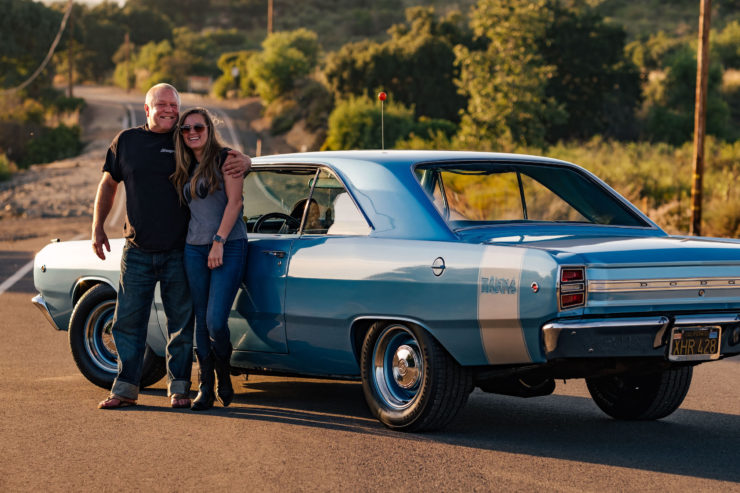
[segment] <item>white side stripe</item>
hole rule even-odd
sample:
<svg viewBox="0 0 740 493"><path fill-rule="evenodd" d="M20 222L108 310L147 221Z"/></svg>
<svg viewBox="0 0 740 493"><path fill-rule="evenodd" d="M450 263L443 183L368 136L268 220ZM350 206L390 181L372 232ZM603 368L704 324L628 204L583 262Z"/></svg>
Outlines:
<svg viewBox="0 0 740 493"><path fill-rule="evenodd" d="M521 277L525 249L507 249L487 247L483 255L478 282L478 316L482 344L490 364L510 364L531 362L520 321L519 305L521 290Z"/></svg>

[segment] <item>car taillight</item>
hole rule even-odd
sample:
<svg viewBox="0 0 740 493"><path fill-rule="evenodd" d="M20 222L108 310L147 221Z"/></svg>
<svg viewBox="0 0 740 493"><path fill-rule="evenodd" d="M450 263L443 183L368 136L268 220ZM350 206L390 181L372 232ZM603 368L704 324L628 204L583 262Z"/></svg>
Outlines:
<svg viewBox="0 0 740 493"><path fill-rule="evenodd" d="M584 282L584 268L563 268L561 271L561 282Z"/></svg>
<svg viewBox="0 0 740 493"><path fill-rule="evenodd" d="M572 308L585 305L585 267L562 267L560 274L559 299L559 305L560 309Z"/></svg>

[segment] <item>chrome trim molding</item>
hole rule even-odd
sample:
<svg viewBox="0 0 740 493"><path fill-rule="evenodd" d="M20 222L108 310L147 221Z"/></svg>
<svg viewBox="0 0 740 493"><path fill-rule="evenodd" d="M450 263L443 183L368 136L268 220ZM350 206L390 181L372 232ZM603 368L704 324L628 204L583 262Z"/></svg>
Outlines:
<svg viewBox="0 0 740 493"><path fill-rule="evenodd" d="M43 297L40 293L32 298L31 302L40 310L47 320L52 326L55 330L62 330L56 323L53 318Z"/></svg>
<svg viewBox="0 0 740 493"><path fill-rule="evenodd" d="M587 287L587 292L594 293L632 292L649 291L665 291L707 289L736 289L740 288L740 278L678 278L674 279L655 279L633 280L589 280Z"/></svg>
<svg viewBox="0 0 740 493"><path fill-rule="evenodd" d="M683 315L675 317L674 326L712 325L727 324L737 323L740 322L740 314L719 314L717 315Z"/></svg>

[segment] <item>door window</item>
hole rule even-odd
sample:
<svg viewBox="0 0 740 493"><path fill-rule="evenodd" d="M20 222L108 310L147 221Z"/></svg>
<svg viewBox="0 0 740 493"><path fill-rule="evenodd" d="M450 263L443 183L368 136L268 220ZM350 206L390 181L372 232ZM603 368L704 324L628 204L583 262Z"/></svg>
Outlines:
<svg viewBox="0 0 740 493"><path fill-rule="evenodd" d="M371 231L368 223L340 181L327 169L304 168L300 169L254 169L244 180L244 217L249 233L276 234L289 235L301 233L315 235L366 235Z"/></svg>

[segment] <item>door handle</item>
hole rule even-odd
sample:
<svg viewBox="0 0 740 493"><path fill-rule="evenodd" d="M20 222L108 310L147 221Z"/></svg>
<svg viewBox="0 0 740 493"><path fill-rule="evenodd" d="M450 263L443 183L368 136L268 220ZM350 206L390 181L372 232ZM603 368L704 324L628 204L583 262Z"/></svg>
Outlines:
<svg viewBox="0 0 740 493"><path fill-rule="evenodd" d="M271 255L277 258L284 258L286 253L284 251L274 250L264 250L263 252L264 254Z"/></svg>

